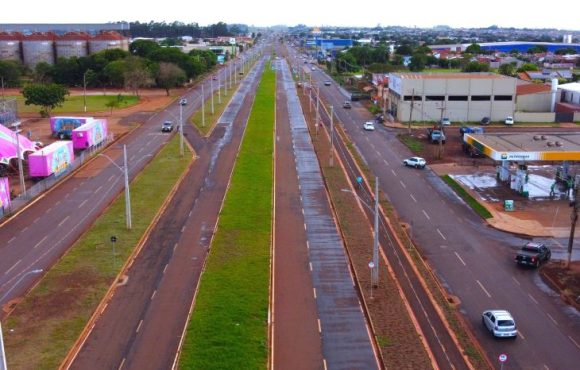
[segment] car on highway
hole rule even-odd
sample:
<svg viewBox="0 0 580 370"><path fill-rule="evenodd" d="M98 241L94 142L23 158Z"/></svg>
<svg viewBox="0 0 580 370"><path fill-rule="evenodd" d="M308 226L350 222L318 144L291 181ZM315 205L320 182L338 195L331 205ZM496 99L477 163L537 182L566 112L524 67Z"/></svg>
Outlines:
<svg viewBox="0 0 580 370"><path fill-rule="evenodd" d="M212 80L217 80L218 79L216 75L215 74L212 78Z"/></svg>
<svg viewBox="0 0 580 370"><path fill-rule="evenodd" d="M491 334L495 337L506 337L517 338L517 329L515 321L512 316L508 311L504 310L485 310L482 315L482 323Z"/></svg>
<svg viewBox="0 0 580 370"><path fill-rule="evenodd" d="M311 67L311 70L314 71L317 69L315 67Z"/></svg>
<svg viewBox="0 0 580 370"><path fill-rule="evenodd" d="M441 125L446 126L450 126L451 124L451 123L450 119L445 117L441 119Z"/></svg>
<svg viewBox="0 0 580 370"><path fill-rule="evenodd" d="M514 123L514 118L512 116L508 116L505 120L504 123L507 125L513 125Z"/></svg>
<svg viewBox="0 0 580 370"><path fill-rule="evenodd" d="M363 126L364 130L369 131L373 131L375 130L375 126L374 122L370 121L368 121L363 124Z"/></svg>
<svg viewBox="0 0 580 370"><path fill-rule="evenodd" d="M480 122L483 125L489 125L491 122L489 117L483 117Z"/></svg>
<svg viewBox="0 0 580 370"><path fill-rule="evenodd" d="M187 105L187 99L185 98L181 98L179 102L179 104L183 106Z"/></svg>
<svg viewBox="0 0 580 370"><path fill-rule="evenodd" d="M331 86L331 81L327 80L328 81L324 81L324 85L327 86Z"/></svg>
<svg viewBox="0 0 580 370"><path fill-rule="evenodd" d="M351 109L351 102L349 101L344 101L342 106L343 106L344 109Z"/></svg>
<svg viewBox="0 0 580 370"><path fill-rule="evenodd" d="M424 168L426 165L426 160L420 157L411 157L403 160L403 164L407 167Z"/></svg>
<svg viewBox="0 0 580 370"><path fill-rule="evenodd" d="M551 250L546 246L542 243L528 242L518 251L515 257L515 262L519 265L524 265L528 266L539 267L541 263L549 261L551 257Z"/></svg>
<svg viewBox="0 0 580 370"><path fill-rule="evenodd" d="M171 121L167 121L163 122L161 129L162 132L171 132L173 129L173 122Z"/></svg>

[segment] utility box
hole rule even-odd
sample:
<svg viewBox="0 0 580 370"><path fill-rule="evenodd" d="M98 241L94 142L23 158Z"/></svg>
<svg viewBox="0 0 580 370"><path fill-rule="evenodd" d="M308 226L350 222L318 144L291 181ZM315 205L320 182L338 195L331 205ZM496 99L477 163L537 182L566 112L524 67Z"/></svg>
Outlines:
<svg viewBox="0 0 580 370"><path fill-rule="evenodd" d="M514 210L514 201L512 200L504 200L504 211L509 212L513 212Z"/></svg>

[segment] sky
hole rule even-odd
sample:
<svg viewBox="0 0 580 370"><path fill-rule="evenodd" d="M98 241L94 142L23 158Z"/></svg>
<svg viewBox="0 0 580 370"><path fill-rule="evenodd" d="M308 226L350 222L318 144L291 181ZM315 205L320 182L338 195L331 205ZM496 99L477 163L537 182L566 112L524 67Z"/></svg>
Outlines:
<svg viewBox="0 0 580 370"><path fill-rule="evenodd" d="M492 25L521 28L548 28L580 30L579 5L578 0L559 0L552 6L545 4L540 7L536 3L500 0L473 1L465 0L426 0L404 1L382 0L349 1L339 0L329 1L297 0L282 1L262 0L241 0L197 1L167 0L162 1L104 0L79 2L70 0L6 0L0 15L0 23L100 23L120 21L138 21L143 22L156 21L194 23L204 26L222 21L228 24L238 23L257 26L290 25L304 24L308 26L341 26L364 27L387 26L432 27L438 25L446 25L457 28L464 27L487 27Z"/></svg>

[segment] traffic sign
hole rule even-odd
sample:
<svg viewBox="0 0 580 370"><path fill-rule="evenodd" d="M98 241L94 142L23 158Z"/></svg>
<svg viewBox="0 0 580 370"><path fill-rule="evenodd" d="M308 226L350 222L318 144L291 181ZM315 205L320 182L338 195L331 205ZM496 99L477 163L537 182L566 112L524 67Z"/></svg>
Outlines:
<svg viewBox="0 0 580 370"><path fill-rule="evenodd" d="M368 263L369 268L373 269L375 266L374 261L373 263L372 261Z"/></svg>
<svg viewBox="0 0 580 370"><path fill-rule="evenodd" d="M111 236L110 239L111 242L114 243L117 241L117 237L115 236Z"/></svg>
<svg viewBox="0 0 580 370"><path fill-rule="evenodd" d="M508 358L507 354L500 354L498 360L502 363L506 362Z"/></svg>

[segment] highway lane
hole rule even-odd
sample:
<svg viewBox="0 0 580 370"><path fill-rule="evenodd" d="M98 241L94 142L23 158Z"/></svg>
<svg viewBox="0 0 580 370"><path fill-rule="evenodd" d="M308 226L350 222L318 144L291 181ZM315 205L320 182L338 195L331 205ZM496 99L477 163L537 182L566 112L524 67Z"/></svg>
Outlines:
<svg viewBox="0 0 580 370"><path fill-rule="evenodd" d="M367 111L362 114L355 109L350 111L338 109L336 113L345 126L347 132L373 171L380 176L381 187L402 218L411 224L413 238L417 241L440 279L451 293L459 297L461 301L460 308L492 359L496 359L498 354L506 351L510 356L510 366L535 369L572 368L580 361L580 349L577 345L580 325L578 315L561 303L559 299L547 293L535 272L518 269L512 263L513 245L521 245L524 240L487 228L476 215L463 204L433 172L405 168L400 164L408 151L395 137L395 130L380 128L375 132L366 132L361 129L362 122L370 117ZM481 311L489 308L506 308L514 314L522 336L515 341L493 341L481 327ZM328 102L337 106L344 100L343 92L330 86L320 90ZM313 74L314 79L319 83L325 79L320 71L320 78Z"/></svg>

